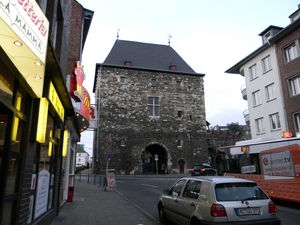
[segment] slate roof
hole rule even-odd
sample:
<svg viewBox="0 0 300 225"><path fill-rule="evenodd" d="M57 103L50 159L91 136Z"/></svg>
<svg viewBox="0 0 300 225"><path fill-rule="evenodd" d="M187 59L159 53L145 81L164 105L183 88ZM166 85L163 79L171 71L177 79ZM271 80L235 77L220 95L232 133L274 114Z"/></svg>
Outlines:
<svg viewBox="0 0 300 225"><path fill-rule="evenodd" d="M121 40L117 39L115 43L107 57L101 66L106 66L129 67L124 65L126 60L131 62L130 68L145 70L150 70L165 71L169 72L191 74L196 75L200 75L204 76L204 74L200 74L195 72L180 56L171 46L138 42ZM176 65L176 71L172 71L169 69L171 65Z"/></svg>

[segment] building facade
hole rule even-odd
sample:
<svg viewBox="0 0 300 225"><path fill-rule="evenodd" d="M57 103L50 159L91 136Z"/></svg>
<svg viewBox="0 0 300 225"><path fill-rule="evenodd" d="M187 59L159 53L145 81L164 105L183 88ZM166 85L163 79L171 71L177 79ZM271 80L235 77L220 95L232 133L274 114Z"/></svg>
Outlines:
<svg viewBox="0 0 300 225"><path fill-rule="evenodd" d="M80 128L82 124L78 122L71 98L68 92L67 76L72 68L68 68L68 58L70 54L69 37L72 24L70 19L74 16L73 11L77 6L81 9L79 16L81 20L85 10L79 3L73 0L57 1L31 0L21 1L1 1L0 9L0 127L0 224L50 224L53 219L59 212L60 207L66 202L69 184L74 176L75 158L76 144L80 139ZM77 48L82 49L82 39ZM80 60L81 56L77 54L76 60ZM15 25L11 26L11 21L15 21ZM80 32L84 24L80 24ZM37 17L29 17L33 14Z"/></svg>
<svg viewBox="0 0 300 225"><path fill-rule="evenodd" d="M115 43L104 63L96 65L94 90L98 107L98 128L95 133L93 161L93 169L95 173L102 173L106 168L115 169L116 173L130 174L143 172L152 173L160 173L163 164L167 167L169 172L185 173L196 162L207 162L208 153L207 148L203 74L196 73L186 63L170 46L118 40Z"/></svg>
<svg viewBox="0 0 300 225"><path fill-rule="evenodd" d="M270 26L259 34L261 36L263 45L229 69L225 72L239 74L245 77L246 84L242 90L243 97L248 103L248 113L244 114L246 121L251 127L251 134L253 139L266 140L282 138L282 132L289 130L295 136L299 129L297 131L297 116L300 109L298 105L298 92L293 92L293 86L295 83L297 87L297 75L299 75L299 66L297 66L299 62L299 19L294 15L298 15L299 9L292 15L291 24L284 28L274 26ZM288 55L291 51L292 58Z"/></svg>

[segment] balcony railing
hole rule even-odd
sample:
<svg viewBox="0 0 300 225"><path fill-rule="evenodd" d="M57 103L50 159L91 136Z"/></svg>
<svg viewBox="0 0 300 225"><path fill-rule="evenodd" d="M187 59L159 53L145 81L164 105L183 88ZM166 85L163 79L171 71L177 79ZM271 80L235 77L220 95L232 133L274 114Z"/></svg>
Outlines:
<svg viewBox="0 0 300 225"><path fill-rule="evenodd" d="M249 127L250 125L250 121L249 110L248 109L243 112L243 113L245 121L245 122Z"/></svg>
<svg viewBox="0 0 300 225"><path fill-rule="evenodd" d="M246 85L244 85L246 84L242 85L240 89L242 94L243 99L246 100L247 100L247 94L246 89Z"/></svg>

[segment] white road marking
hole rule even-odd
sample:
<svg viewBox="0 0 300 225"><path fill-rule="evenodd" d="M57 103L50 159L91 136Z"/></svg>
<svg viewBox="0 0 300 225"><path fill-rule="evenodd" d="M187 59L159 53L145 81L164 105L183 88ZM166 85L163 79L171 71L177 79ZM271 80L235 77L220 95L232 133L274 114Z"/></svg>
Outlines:
<svg viewBox="0 0 300 225"><path fill-rule="evenodd" d="M145 184L141 184L141 185L149 187L158 188L158 186L151 185Z"/></svg>

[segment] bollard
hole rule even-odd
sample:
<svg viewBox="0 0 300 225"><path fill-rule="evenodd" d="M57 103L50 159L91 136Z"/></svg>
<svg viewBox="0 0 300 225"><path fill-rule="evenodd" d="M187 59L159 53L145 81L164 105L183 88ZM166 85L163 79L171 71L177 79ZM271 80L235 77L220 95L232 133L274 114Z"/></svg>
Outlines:
<svg viewBox="0 0 300 225"><path fill-rule="evenodd" d="M94 185L96 185L96 175L94 175Z"/></svg>
<svg viewBox="0 0 300 225"><path fill-rule="evenodd" d="M90 176L88 172L88 178L87 183L89 183L89 178Z"/></svg>
<svg viewBox="0 0 300 225"><path fill-rule="evenodd" d="M99 176L99 188L101 185L101 176Z"/></svg>
<svg viewBox="0 0 300 225"><path fill-rule="evenodd" d="M73 202L74 187L75 186L69 186L68 191L68 195L67 202Z"/></svg>

